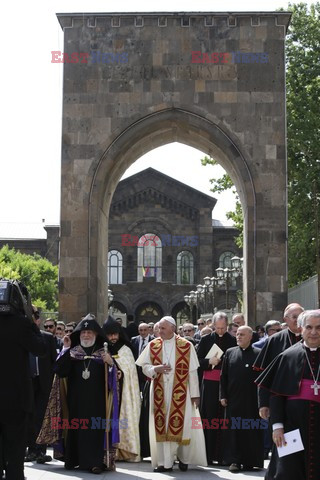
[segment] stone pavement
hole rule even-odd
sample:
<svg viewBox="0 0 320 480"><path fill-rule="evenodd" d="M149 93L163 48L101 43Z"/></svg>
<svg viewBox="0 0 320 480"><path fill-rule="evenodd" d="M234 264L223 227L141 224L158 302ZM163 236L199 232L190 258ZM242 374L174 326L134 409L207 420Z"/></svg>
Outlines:
<svg viewBox="0 0 320 480"><path fill-rule="evenodd" d="M91 474L84 471L66 471L62 463L55 460L45 465L40 465L29 463L25 463L25 475L28 480L70 480L75 479L92 480L95 478L102 480L150 480L168 480L181 479L186 476L191 480L227 480L231 479L242 480L248 479L255 480L264 478L265 470L233 474L229 472L227 467L222 468L213 466L211 467L202 467L190 466L187 472L181 472L178 468L178 464L175 464L173 472L165 473L153 473L150 461L145 461L138 463L117 462L117 472L106 472L100 475ZM264 462L266 467L268 462Z"/></svg>

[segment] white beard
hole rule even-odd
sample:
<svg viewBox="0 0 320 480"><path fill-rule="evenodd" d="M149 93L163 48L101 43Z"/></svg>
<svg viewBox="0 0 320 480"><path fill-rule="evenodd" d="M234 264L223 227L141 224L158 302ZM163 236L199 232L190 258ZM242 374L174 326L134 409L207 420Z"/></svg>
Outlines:
<svg viewBox="0 0 320 480"><path fill-rule="evenodd" d="M92 340L80 340L80 342L81 346L85 348L92 347L95 343L95 338Z"/></svg>

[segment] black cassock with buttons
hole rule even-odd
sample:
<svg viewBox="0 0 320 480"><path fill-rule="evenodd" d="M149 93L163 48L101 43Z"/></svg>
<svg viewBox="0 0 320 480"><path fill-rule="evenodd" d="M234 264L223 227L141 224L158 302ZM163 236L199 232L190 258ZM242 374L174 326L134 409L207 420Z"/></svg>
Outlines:
<svg viewBox="0 0 320 480"><path fill-rule="evenodd" d="M259 387L268 389L271 393L270 404L271 424L283 423L285 433L299 428L304 450L282 457L278 459L277 469L274 480L320 480L320 461L319 457L320 445L320 390L315 388L315 384L320 386L319 378L320 366L320 348L310 349L300 342L288 349L276 358L266 370L261 374L257 380Z"/></svg>
<svg viewBox="0 0 320 480"><path fill-rule="evenodd" d="M220 383L220 399L227 399L227 404L226 413L228 421L228 428L226 432L224 446L224 460L228 463L234 463L242 465L246 468L258 467L262 468L264 464L263 430L267 427L267 423L260 419L258 405L257 387L254 383L258 375L252 367L260 350L254 348L250 345L247 349L243 349L239 347L234 347L227 350L223 360Z"/></svg>

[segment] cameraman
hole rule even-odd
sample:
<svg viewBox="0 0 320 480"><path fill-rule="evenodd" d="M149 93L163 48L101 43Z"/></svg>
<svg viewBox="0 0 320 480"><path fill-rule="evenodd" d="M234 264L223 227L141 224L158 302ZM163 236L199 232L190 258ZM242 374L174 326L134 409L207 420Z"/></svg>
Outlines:
<svg viewBox="0 0 320 480"><path fill-rule="evenodd" d="M32 409L32 386L29 362L29 352L41 356L45 354L46 348L39 329L31 319L31 315L27 316L27 299L28 293L24 286L21 308L14 305L9 312L0 311L0 324L2 343L0 350L1 380L0 411L0 434L2 438L2 443L6 475L6 480L24 480L24 457L26 446L26 435L27 417ZM21 294L21 290L15 287L11 281L6 281L13 287Z"/></svg>

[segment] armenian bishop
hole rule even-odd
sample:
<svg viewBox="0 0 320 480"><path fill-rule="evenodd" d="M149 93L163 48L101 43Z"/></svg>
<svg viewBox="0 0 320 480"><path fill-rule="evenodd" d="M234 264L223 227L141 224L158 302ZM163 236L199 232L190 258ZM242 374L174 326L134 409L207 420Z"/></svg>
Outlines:
<svg viewBox="0 0 320 480"><path fill-rule="evenodd" d="M88 470L92 473L98 474L107 469L114 469L114 458L110 459L109 450L119 442L119 430L116 378L116 367L111 357L104 349L105 337L100 326L96 321L94 315L88 314L77 326L70 336L66 335L63 340L64 346L56 362L54 369L57 375L54 382L41 432L37 441L41 443L54 443L54 449L55 458L64 460L66 469L71 470L77 467L82 470ZM110 407L110 388L112 392L112 409ZM53 411L58 413L53 417ZM67 387L65 390L65 378ZM109 417L112 410L112 418Z"/></svg>
<svg viewBox="0 0 320 480"><path fill-rule="evenodd" d="M160 337L156 338L149 343L137 361L137 365L141 366L145 375L152 379L150 391L150 419L149 426L150 444L152 465L155 472L163 472L172 471L174 459L178 457L180 470L186 471L189 464L206 465L204 437L202 429L192 429L192 418L196 417L195 408L199 403L199 388L197 372L199 364L193 345L187 340L175 334L176 326L175 320L169 316L165 316L159 321Z"/></svg>

